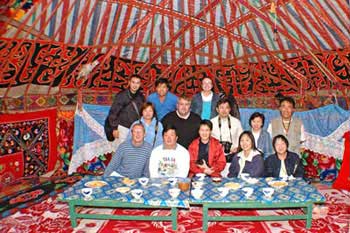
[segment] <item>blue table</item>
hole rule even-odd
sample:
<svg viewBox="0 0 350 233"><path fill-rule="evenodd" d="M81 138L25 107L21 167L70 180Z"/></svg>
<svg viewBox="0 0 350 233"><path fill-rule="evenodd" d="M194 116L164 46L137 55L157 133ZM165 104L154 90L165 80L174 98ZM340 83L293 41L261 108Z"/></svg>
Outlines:
<svg viewBox="0 0 350 233"><path fill-rule="evenodd" d="M312 208L314 203L321 203L325 201L325 198L318 192L316 188L299 178L294 180L287 181L288 185L275 191L271 198L266 198L262 192L263 187L271 187L265 178L259 178L257 184L250 184L238 178L223 178L221 182L213 182L210 178L206 177L203 182L204 182L203 188L204 190L203 196L199 199L195 199L191 193L190 200L191 204L203 205L203 231L207 230L209 221L249 221L272 220L305 219L306 219L306 227L310 229L312 218ZM215 217L208 214L209 209L264 209L267 208L274 209L291 208L302 208L305 214L297 215L269 216L221 216ZM227 183L239 183L241 187L234 190L231 189L227 196L221 197L218 188L227 186ZM248 199L242 189L244 187L250 187L254 189L254 193Z"/></svg>
<svg viewBox="0 0 350 233"><path fill-rule="evenodd" d="M70 215L72 227L76 227L77 223L76 218L103 219L134 220L168 221L172 221L172 227L175 231L177 228L177 216L178 208L189 208L189 190L185 192L181 192L177 198L173 198L169 195L168 190L173 187L169 184L168 180L164 178L150 179L149 183L145 186L142 186L137 180L129 179L125 183L125 178L115 177L109 177L105 178L96 176L86 176L80 181L60 194L58 198L62 201L68 202L70 211ZM89 214L80 214L76 212L76 206L105 207L128 208L166 208L171 210L171 216L147 216L115 215ZM92 200L85 200L81 190L85 188L88 183L94 181L99 181L106 182L106 185L98 188L93 188L92 196ZM142 189L143 193L142 197L138 199L133 198L130 192L122 193L116 190L121 187L129 187L130 190L137 189ZM178 178L181 181L189 182L191 180Z"/></svg>

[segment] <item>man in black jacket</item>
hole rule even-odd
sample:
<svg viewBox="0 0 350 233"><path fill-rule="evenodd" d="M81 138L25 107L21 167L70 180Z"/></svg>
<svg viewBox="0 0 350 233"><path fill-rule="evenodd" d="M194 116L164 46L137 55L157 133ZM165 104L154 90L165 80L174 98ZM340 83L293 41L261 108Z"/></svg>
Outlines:
<svg viewBox="0 0 350 233"><path fill-rule="evenodd" d="M116 95L106 120L105 123L105 130L108 141L113 141L116 139L120 139L120 143L126 139L130 127L132 123L140 118L140 112L141 107L145 100L144 96L140 90L141 84L141 77L135 74L130 77L128 89L121 92Z"/></svg>

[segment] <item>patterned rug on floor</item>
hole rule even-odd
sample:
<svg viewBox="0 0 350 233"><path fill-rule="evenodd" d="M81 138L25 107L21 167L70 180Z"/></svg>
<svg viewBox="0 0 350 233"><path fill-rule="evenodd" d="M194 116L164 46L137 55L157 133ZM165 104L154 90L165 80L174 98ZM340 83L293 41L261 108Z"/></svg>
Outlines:
<svg viewBox="0 0 350 233"><path fill-rule="evenodd" d="M84 233L97 232L101 233L118 232L183 232L202 232L202 216L200 207L192 207L191 210L183 210L179 211L179 222L177 231L172 231L170 222L124 221L110 220L112 221L83 219L78 221L78 226L74 229L70 226L68 204L59 201L52 197L43 202L30 207L23 209L16 213L0 220L0 233L15 233L43 232L48 233L52 232L59 233L71 232ZM350 211L350 194L349 192L332 189L324 185L317 185L318 189L324 194L327 200L326 205L317 205L314 209L312 227L310 230L305 229L305 221L301 220L281 221L251 222L210 222L208 232L243 232L266 232L270 233L303 232L320 232L324 233L329 232L349 233ZM126 213L133 211L133 214L167 215L170 213L166 210L132 210L128 209L120 210L115 210L104 208L84 208L79 211L86 213L102 213L106 214L121 213ZM263 211L252 211L256 215L264 215L269 214L282 215L291 212L295 213L301 210L265 210ZM216 210L210 213L220 216L236 214L243 215L247 213L246 211Z"/></svg>

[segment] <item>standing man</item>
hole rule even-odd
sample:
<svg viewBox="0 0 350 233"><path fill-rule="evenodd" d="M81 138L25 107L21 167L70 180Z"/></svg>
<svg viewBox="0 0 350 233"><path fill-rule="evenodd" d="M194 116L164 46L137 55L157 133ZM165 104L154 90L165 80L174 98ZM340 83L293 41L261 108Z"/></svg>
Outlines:
<svg viewBox="0 0 350 233"><path fill-rule="evenodd" d="M212 80L208 77L206 77L202 79L201 86L202 90L201 92L194 95L192 99L191 108L192 111L197 114L200 115L202 120L207 119L209 120L214 117L217 116L216 105L220 98L219 94L217 94L212 91L213 87L213 85Z"/></svg>
<svg viewBox="0 0 350 233"><path fill-rule="evenodd" d="M295 109L295 102L293 98L288 96L281 98L280 103L279 109L280 113L280 117L272 119L269 125L267 130L270 134L272 139L273 138L278 135L282 135L286 137L289 143L289 150L300 155L300 150L301 144L305 141L305 137L304 126L301 120L293 116Z"/></svg>
<svg viewBox="0 0 350 233"><path fill-rule="evenodd" d="M149 177L149 160L152 149L152 146L144 140L145 134L145 129L142 123L137 123L132 126L131 133L133 138L127 140L120 144L111 160L106 169L104 175L105 177L110 175L117 176L123 176L133 178L145 177Z"/></svg>
<svg viewBox="0 0 350 233"><path fill-rule="evenodd" d="M160 78L155 82L156 88L156 92L153 93L148 96L147 101L153 103L155 107L157 115L158 120L162 120L165 115L170 112L175 110L176 108L176 104L178 99L177 96L169 92L170 85L169 84L168 80L165 78Z"/></svg>
<svg viewBox="0 0 350 233"><path fill-rule="evenodd" d="M188 151L182 146L177 143L178 136L177 135L177 129L173 126L165 126L162 134L163 136L163 144L155 148L152 152L150 157L149 168L151 178L164 177L187 177L188 175L190 163L190 156Z"/></svg>
<svg viewBox="0 0 350 233"><path fill-rule="evenodd" d="M225 156L236 152L238 147L239 136L243 131L240 121L236 118L230 115L231 108L230 101L226 98L218 100L216 109L219 115L211 119L211 121L213 124L212 136L220 141L224 148Z"/></svg>
<svg viewBox="0 0 350 233"><path fill-rule="evenodd" d="M135 74L130 77L129 84L129 88L121 92L116 95L106 120L105 123L105 130L108 141L113 141L118 138L121 142L125 140L127 136L130 127L132 123L140 118L140 110L143 103L145 99L143 95L140 90L141 84L141 77Z"/></svg>
<svg viewBox="0 0 350 233"><path fill-rule="evenodd" d="M198 132L201 119L197 114L190 111L191 99L185 96L181 96L178 100L176 107L176 111L170 112L163 118L162 123L164 127L169 126L174 126L177 130L178 139L178 143L183 146L187 149L190 144L194 139L198 137Z"/></svg>

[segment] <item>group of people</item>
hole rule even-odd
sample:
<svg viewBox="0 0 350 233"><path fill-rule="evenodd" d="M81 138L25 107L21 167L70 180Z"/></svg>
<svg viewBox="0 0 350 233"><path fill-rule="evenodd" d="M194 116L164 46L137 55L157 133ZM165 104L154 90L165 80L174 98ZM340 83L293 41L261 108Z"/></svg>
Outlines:
<svg viewBox="0 0 350 233"><path fill-rule="evenodd" d="M304 172L302 163L298 155L302 141L304 141L304 128L301 121L293 116L296 102L290 97L285 97L280 102L280 116L272 120L265 131L264 129L265 117L262 113L256 112L250 116L249 123L251 130L243 131L237 104L234 99L230 99L213 92L213 84L211 79L207 77L201 80L201 91L191 98L184 96L179 97L169 91L170 87L167 79L161 78L156 81L156 92L152 93L145 99L140 89L141 85L141 78L134 74L129 81L129 88L116 95L105 123L106 136L110 141L119 140L119 145L105 171L104 176L122 176L134 178L141 177L191 177L198 173L204 173L209 176L216 177L222 176L224 169L228 169L228 177L236 177L246 172L252 177L282 177L289 176L302 177Z"/></svg>

